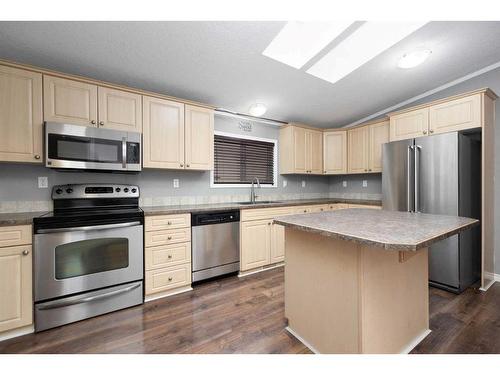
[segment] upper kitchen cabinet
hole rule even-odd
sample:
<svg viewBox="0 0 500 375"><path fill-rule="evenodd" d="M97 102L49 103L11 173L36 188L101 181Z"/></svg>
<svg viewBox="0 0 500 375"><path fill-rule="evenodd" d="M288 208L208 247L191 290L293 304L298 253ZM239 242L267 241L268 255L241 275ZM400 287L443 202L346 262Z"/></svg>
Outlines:
<svg viewBox="0 0 500 375"><path fill-rule="evenodd" d="M42 148L43 130L42 107L42 75L38 73L0 65L0 161L42 163Z"/></svg>
<svg viewBox="0 0 500 375"><path fill-rule="evenodd" d="M44 75L43 81L44 85L44 121L65 122L78 125L93 126L97 126L98 121L97 116L98 100L97 102L98 89L96 85L71 80L47 75Z"/></svg>
<svg viewBox="0 0 500 375"><path fill-rule="evenodd" d="M321 131L294 125L290 125L280 128L280 174L323 174L323 135Z"/></svg>
<svg viewBox="0 0 500 375"><path fill-rule="evenodd" d="M176 102L152 97L143 96L143 167L148 168L175 169L184 169L184 151L185 137L184 126L185 104Z"/></svg>
<svg viewBox="0 0 500 375"><path fill-rule="evenodd" d="M390 141L394 141L413 138L427 135L429 128L429 108L423 108L390 116Z"/></svg>
<svg viewBox="0 0 500 375"><path fill-rule="evenodd" d="M185 165L186 169L199 170L209 170L213 169L214 141L214 114L213 110L205 108L189 105L185 105Z"/></svg>
<svg viewBox="0 0 500 375"><path fill-rule="evenodd" d="M389 142L389 121L383 121L381 122L372 124L368 126L369 130L369 141L368 164L368 168L369 172L382 172L382 144Z"/></svg>
<svg viewBox="0 0 500 375"><path fill-rule="evenodd" d="M370 132L368 127L359 127L347 131L348 141L348 173L364 173L368 172L369 136Z"/></svg>
<svg viewBox="0 0 500 375"><path fill-rule="evenodd" d="M98 87L98 110L99 126L111 129L130 131L142 132L142 96L137 94L105 87Z"/></svg>
<svg viewBox="0 0 500 375"><path fill-rule="evenodd" d="M474 95L453 100L440 104L432 105L429 110L429 134L435 133L435 134L462 130L481 127L481 94L476 94Z"/></svg>
<svg viewBox="0 0 500 375"><path fill-rule="evenodd" d="M347 174L347 131L329 131L323 133L323 152L324 174Z"/></svg>

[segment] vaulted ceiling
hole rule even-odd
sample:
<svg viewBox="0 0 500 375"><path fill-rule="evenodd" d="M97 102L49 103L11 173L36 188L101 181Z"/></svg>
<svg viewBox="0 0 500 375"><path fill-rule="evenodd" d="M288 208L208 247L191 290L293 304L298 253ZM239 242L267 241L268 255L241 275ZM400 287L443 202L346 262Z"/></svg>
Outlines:
<svg viewBox="0 0 500 375"><path fill-rule="evenodd" d="M296 121L322 127L334 127L346 125L412 97L500 61L500 22L430 22L333 85L306 73L309 63L301 69L293 68L262 55L263 51L286 22L218 22L0 22L0 58L6 59L139 88L202 102L241 113L247 113L251 103L262 102L269 108L265 117L286 121ZM396 61L407 51L422 46L432 49L432 54L424 64L413 69L396 68ZM334 40L321 54L326 54L340 40Z"/></svg>

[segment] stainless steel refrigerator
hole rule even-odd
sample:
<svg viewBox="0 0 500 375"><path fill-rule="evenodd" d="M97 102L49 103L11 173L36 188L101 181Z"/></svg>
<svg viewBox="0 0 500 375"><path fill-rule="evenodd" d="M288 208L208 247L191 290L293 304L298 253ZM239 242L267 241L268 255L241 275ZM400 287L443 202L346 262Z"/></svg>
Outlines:
<svg viewBox="0 0 500 375"><path fill-rule="evenodd" d="M450 133L392 142L383 145L382 155L383 163L382 184L383 200L383 209L446 215L454 215L477 218L481 218L481 142L477 134L465 134L454 132ZM480 278L481 235L480 226L472 229L439 242L429 248L429 280L431 285L457 293L462 291Z"/></svg>

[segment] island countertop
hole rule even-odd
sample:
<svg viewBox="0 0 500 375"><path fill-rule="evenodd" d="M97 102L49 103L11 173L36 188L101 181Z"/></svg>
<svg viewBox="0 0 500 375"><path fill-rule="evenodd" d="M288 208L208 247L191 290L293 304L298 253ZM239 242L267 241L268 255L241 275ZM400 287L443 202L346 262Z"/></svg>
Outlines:
<svg viewBox="0 0 500 375"><path fill-rule="evenodd" d="M400 250L413 251L430 246L434 243L454 235L479 224L479 220L462 217L391 211L356 208L328 212L294 215L275 218L274 222L283 226L349 241L353 241L365 245L381 247L388 250Z"/></svg>

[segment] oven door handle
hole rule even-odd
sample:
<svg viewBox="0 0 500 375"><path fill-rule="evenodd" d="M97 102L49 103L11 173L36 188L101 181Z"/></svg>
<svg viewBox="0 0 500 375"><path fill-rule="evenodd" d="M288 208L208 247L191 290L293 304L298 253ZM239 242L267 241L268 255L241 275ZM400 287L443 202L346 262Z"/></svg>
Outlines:
<svg viewBox="0 0 500 375"><path fill-rule="evenodd" d="M83 231L102 230L129 227L138 225L142 225L140 221L135 221L133 222L113 224L96 225L90 226L85 226L65 228L60 228L38 229L35 234L53 233Z"/></svg>
<svg viewBox="0 0 500 375"><path fill-rule="evenodd" d="M113 291L108 292L98 295L86 297L81 298L67 301L60 301L50 302L38 307L38 310L49 310L59 308L66 307L83 303L95 301L112 297L121 294L126 293L139 287L142 283L136 283L125 288Z"/></svg>

